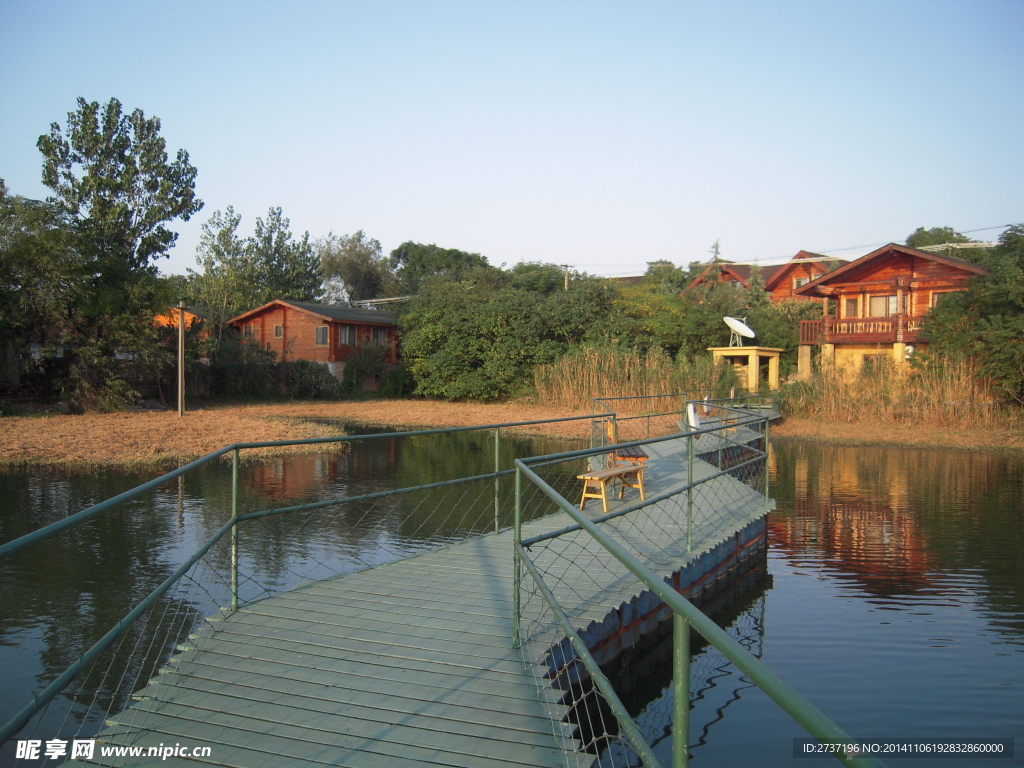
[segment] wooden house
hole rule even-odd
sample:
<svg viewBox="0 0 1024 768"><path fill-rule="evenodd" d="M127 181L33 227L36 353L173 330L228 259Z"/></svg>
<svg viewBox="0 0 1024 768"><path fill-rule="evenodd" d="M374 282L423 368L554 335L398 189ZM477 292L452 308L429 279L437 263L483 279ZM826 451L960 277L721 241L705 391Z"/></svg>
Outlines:
<svg viewBox="0 0 1024 768"><path fill-rule="evenodd" d="M988 272L983 267L960 259L890 243L795 290L797 295L821 300L823 310L822 320L800 321L799 373L802 377L810 374L810 347L821 346L822 357L848 369L859 370L866 360L890 355L900 363L916 348L924 347L927 343L920 333L921 317L950 292L965 290L968 279Z"/></svg>
<svg viewBox="0 0 1024 768"><path fill-rule="evenodd" d="M775 268L770 276L765 275L765 288L771 295L772 301L777 304L787 299L808 300L812 297L796 294L798 289L818 279L838 267L847 264L847 260L837 259L801 250L786 263Z"/></svg>
<svg viewBox="0 0 1024 768"><path fill-rule="evenodd" d="M283 360L309 360L325 364L334 376L340 379L345 363L359 347L374 344L386 349L389 362L397 363L396 321L393 313L353 307L286 300L275 300L231 319L228 323L239 330L243 338L248 339L275 353Z"/></svg>
<svg viewBox="0 0 1024 768"><path fill-rule="evenodd" d="M798 289L822 276L840 265L846 264L846 260L841 260L801 250L785 264L760 266L760 272L765 284L765 290L769 292L774 303L779 303L787 299L806 300L810 298L796 293ZM714 282L727 284L737 289L749 287L754 265L740 264L720 260L716 263L709 265L690 283L687 289Z"/></svg>
<svg viewBox="0 0 1024 768"><path fill-rule="evenodd" d="M725 284L738 290L749 286L749 282L753 267L748 264L737 264L721 259L709 265L687 286L687 290L703 285L714 283L720 283ZM761 276L767 282L780 267L776 265L766 265L761 267Z"/></svg>

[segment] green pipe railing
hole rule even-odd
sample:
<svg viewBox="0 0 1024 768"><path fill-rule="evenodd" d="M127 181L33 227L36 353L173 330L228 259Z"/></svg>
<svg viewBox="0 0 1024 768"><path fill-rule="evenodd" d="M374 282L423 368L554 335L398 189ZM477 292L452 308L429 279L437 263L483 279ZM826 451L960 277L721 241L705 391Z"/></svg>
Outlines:
<svg viewBox="0 0 1024 768"><path fill-rule="evenodd" d="M674 730L673 765L678 768L686 765L688 752L688 701L689 681L688 664L682 659L689 656L689 630L693 628L740 670L809 733L824 744L849 744L855 742L850 736L684 597L673 589L549 485L530 468L531 459L515 459L517 485L514 554L518 579L522 562L535 579L540 576L523 544L519 510L523 478L527 479L575 522L579 529L584 530L642 583L665 603L673 613L674 641ZM614 712L621 706L613 690L607 692L599 668L570 623L562 623L564 613L541 578L537 586L588 671L598 670L594 680ZM854 768L875 768L885 765L874 758L836 753L835 758ZM514 604L514 643L521 646L521 605L517 589ZM619 720L630 746L634 746L627 718ZM686 691L686 701L680 701L681 691Z"/></svg>
<svg viewBox="0 0 1024 768"><path fill-rule="evenodd" d="M71 683L80 672L115 641L124 631L163 595L225 535L230 531L230 610L237 611L239 586L238 523L268 516L310 510L476 481L493 479L496 483L495 526L499 526L499 481L501 476L514 474L514 469L500 470L500 429L589 420L591 415L553 419L521 421L487 425L294 440L263 441L232 444L50 525L0 545L0 561L89 521L209 463L231 453L232 479L230 519L221 529L78 659L4 724L0 728L0 745L11 738L36 714ZM396 489L242 514L238 510L239 451L249 449L331 444L397 437L414 437L491 429L495 430L496 472L400 489Z"/></svg>

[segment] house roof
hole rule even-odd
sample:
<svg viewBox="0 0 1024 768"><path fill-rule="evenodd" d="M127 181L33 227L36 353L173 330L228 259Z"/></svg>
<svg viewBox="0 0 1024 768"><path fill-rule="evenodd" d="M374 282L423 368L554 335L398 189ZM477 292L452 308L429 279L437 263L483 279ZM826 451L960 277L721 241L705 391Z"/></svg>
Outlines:
<svg viewBox="0 0 1024 768"><path fill-rule="evenodd" d="M803 262L809 262L813 263L822 262L826 262L842 266L850 262L846 259L838 259L820 254L801 250L789 260L789 261L777 267L771 277L766 279L766 290L772 290L778 286L784 279L790 273Z"/></svg>
<svg viewBox="0 0 1024 768"><path fill-rule="evenodd" d="M807 284L796 290L796 294L808 296L827 296L831 294L827 287L834 283L847 282L855 282L857 273L874 262L886 257L898 254L918 258L961 269L972 274L988 274L988 270L976 264L957 258L919 250L906 246L890 243L838 268Z"/></svg>
<svg viewBox="0 0 1024 768"><path fill-rule="evenodd" d="M710 264L690 283L689 288L695 287L703 282L710 271L717 266L724 272L729 274L742 285L747 286L753 269L753 265L747 264L738 264L719 259L717 264ZM765 265L760 267L762 279L767 283L783 265Z"/></svg>
<svg viewBox="0 0 1024 768"><path fill-rule="evenodd" d="M271 308L283 305L328 320L367 324L387 325L392 326L396 324L396 317L394 313L376 310L352 307L345 305L325 304L277 299L242 314L228 321L228 325L242 322Z"/></svg>

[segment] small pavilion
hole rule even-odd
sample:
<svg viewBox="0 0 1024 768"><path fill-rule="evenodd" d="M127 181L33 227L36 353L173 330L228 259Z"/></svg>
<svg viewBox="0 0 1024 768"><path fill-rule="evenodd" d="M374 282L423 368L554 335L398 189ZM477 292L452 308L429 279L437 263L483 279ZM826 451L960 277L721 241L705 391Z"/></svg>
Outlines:
<svg viewBox="0 0 1024 768"><path fill-rule="evenodd" d="M748 392L759 392L763 372L770 390L779 390L779 364L782 348L773 348L757 346L708 347L712 354L714 364L723 358L735 368Z"/></svg>

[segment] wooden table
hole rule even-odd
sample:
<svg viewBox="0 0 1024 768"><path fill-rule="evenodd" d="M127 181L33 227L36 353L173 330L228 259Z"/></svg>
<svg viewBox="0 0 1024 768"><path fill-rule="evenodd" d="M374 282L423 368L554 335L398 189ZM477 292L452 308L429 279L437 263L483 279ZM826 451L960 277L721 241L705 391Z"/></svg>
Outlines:
<svg viewBox="0 0 1024 768"><path fill-rule="evenodd" d="M579 509L584 509L587 499L592 498L598 498L602 500L604 513L608 513L607 483L620 480L618 499L623 498L624 490L626 486L638 488L641 500L645 500L645 495L643 483L644 467L642 463L621 465L602 470L589 472L576 476L584 481L584 485Z"/></svg>

